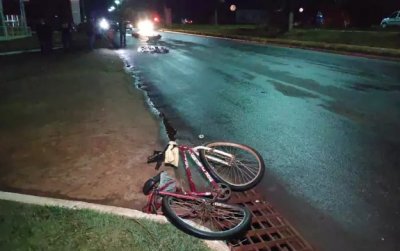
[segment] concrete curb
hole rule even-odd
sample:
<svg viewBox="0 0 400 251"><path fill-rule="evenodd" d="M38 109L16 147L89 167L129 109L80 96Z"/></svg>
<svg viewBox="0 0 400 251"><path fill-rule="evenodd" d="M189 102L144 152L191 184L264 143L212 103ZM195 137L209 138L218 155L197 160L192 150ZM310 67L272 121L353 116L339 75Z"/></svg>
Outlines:
<svg viewBox="0 0 400 251"><path fill-rule="evenodd" d="M4 52L0 52L0 56L3 56L12 55L25 53L36 52L40 52L40 49L31 49L29 50L14 51Z"/></svg>
<svg viewBox="0 0 400 251"><path fill-rule="evenodd" d="M39 52L42 50L39 48L35 49L24 50L14 51L0 52L0 56L4 56L20 54L25 53ZM62 48L62 47L54 47L53 50L63 49Z"/></svg>
<svg viewBox="0 0 400 251"><path fill-rule="evenodd" d="M99 212L122 216L130 218L141 219L145 219L153 221L164 224L169 222L164 216L147 214L136 210L125 208L103 205L96 204L79 201L75 201L59 199L29 195L15 193L5 192L0 191L0 200L14 201L15 202L30 204L45 206L51 206L67 208L77 210L87 209ZM224 242L220 241L204 241L210 249L218 251L222 251L229 250L228 246Z"/></svg>

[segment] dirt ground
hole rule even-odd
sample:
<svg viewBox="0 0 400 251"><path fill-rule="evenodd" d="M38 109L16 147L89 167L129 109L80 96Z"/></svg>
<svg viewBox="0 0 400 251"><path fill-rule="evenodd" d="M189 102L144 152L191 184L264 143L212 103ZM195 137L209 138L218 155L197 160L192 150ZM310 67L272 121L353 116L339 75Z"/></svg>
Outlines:
<svg viewBox="0 0 400 251"><path fill-rule="evenodd" d="M156 149L161 149L159 139L159 121L147 110L142 93L133 87L131 77L124 72L122 64L115 52L107 49L100 49L92 52L80 52L65 54L59 51L52 55L28 54L0 57L0 190L20 192L30 194L61 198L66 198L139 209L145 204L145 198L141 191L144 181L156 173L152 165L146 164L146 157Z"/></svg>

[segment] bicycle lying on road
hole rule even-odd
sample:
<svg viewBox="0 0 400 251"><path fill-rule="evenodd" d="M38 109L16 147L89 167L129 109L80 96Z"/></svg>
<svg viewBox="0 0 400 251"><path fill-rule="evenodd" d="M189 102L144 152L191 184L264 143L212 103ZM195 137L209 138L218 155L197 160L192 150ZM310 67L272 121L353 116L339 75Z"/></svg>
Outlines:
<svg viewBox="0 0 400 251"><path fill-rule="evenodd" d="M179 146L171 140L164 151L155 151L153 155L148 158L148 163L157 162L156 171L163 164L178 168L182 158L190 191L185 191L177 186L177 182L169 176L166 172L162 172L147 181L143 188L143 193L148 196L148 201L143 210L148 213L157 213L160 208L169 221L178 228L186 233L200 238L214 240L227 240L244 234L249 228L251 224L251 214L248 209L240 206L223 203L230 199L231 191L244 191L254 187L260 182L265 171L265 166L262 158L257 151L246 145L228 142L218 142L210 143L204 146L191 147L187 146ZM198 192L192 176L188 156L194 162L209 183L209 191L203 192Z"/></svg>

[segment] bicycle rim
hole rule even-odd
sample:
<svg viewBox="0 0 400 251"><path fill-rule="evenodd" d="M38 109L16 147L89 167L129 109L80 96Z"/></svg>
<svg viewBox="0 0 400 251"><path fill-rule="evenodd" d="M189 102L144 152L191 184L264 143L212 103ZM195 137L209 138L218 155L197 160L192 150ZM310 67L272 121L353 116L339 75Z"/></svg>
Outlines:
<svg viewBox="0 0 400 251"><path fill-rule="evenodd" d="M253 149L245 145L227 142L215 142L207 145L207 147L223 151L234 156L233 159L224 155L218 154L220 153L205 150L202 160L206 162L206 166L211 169L212 173L222 181L230 185L243 187L252 186L260 181L264 171L264 164L260 155ZM229 163L228 165L210 159L209 156L217 158Z"/></svg>
<svg viewBox="0 0 400 251"><path fill-rule="evenodd" d="M213 203L209 200L203 199L185 199L168 196L163 198L163 211L165 215L171 223L184 232L197 237L205 239L220 240L227 240L242 234L247 231L251 223L251 216L249 211L243 207L217 202Z"/></svg>

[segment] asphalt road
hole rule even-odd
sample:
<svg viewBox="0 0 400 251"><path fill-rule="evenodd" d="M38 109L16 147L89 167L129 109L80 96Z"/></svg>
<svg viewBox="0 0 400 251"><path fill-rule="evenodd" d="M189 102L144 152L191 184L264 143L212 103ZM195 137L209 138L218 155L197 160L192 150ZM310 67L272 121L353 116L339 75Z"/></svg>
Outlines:
<svg viewBox="0 0 400 251"><path fill-rule="evenodd" d="M400 63L396 62L297 49L250 44L226 40L169 33L163 33L161 44L171 49L170 54L138 54L135 49L141 43L128 38L128 49L119 51L123 57L133 65L137 83L146 90L154 105L165 114L178 131L178 139L196 142L196 135L204 134L206 140L222 139L245 143L260 151L267 165L266 176L259 189L295 226L307 240L320 250L400 250L399 239L400 227Z"/></svg>

